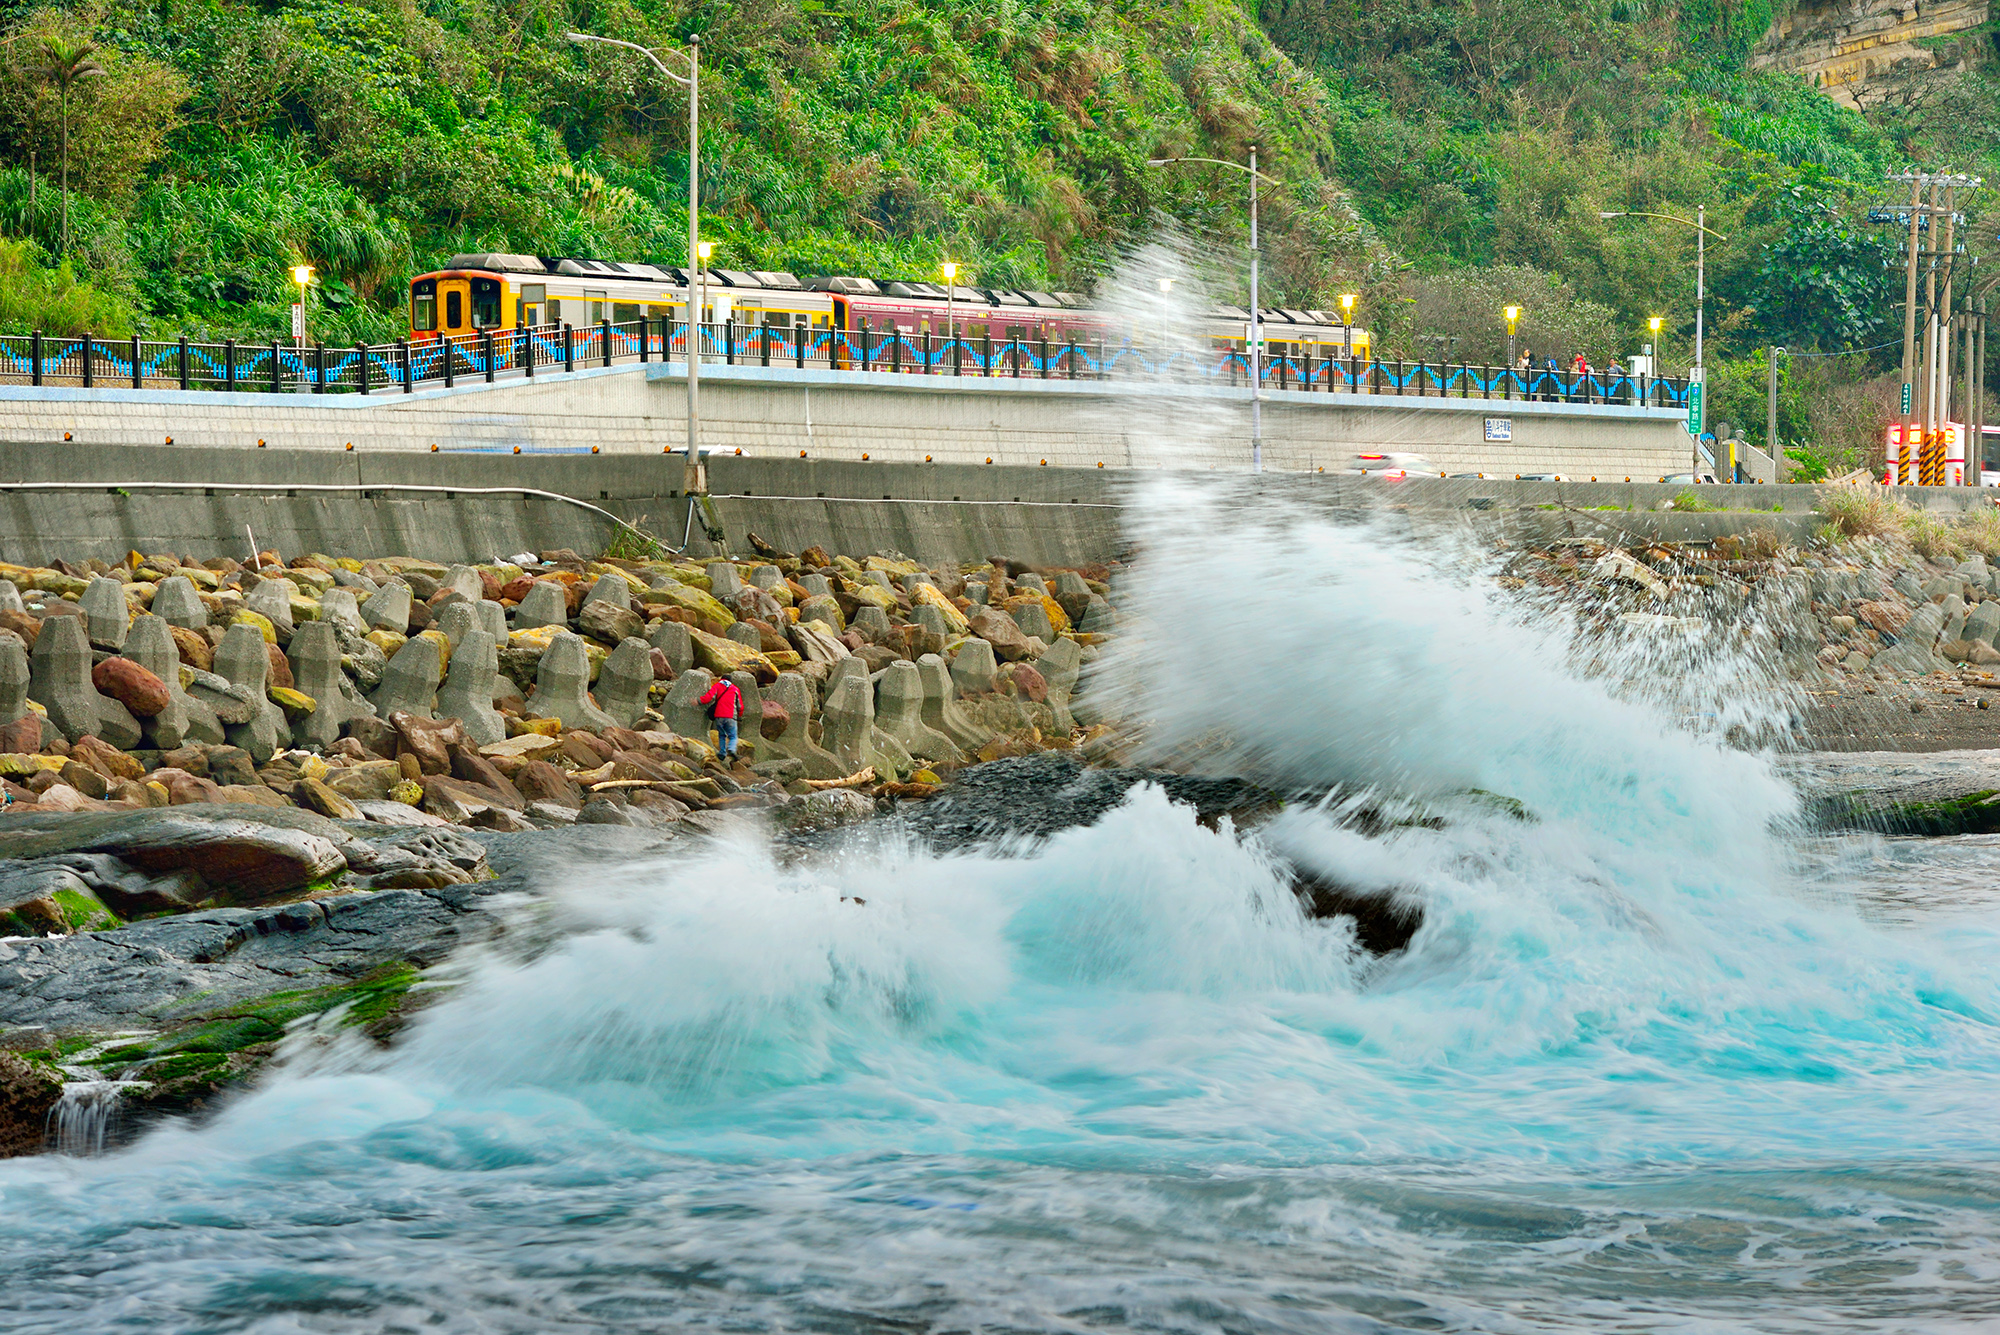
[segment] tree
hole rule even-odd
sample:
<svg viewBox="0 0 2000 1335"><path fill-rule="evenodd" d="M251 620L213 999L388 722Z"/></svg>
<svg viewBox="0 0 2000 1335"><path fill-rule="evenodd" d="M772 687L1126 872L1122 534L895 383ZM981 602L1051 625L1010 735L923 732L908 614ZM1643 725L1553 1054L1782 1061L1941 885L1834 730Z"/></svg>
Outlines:
<svg viewBox="0 0 2000 1335"><path fill-rule="evenodd" d="M1888 241L1863 231L1803 187L1793 187L1782 207L1786 230L1765 248L1752 296L1757 330L1771 343L1798 349L1845 350L1878 342L1890 325L1893 278L1887 266L1895 255Z"/></svg>
<svg viewBox="0 0 2000 1335"><path fill-rule="evenodd" d="M47 37L42 42L43 63L40 74L58 89L61 154L61 197L60 250L67 254L69 244L68 225L69 182L70 94L75 84L83 79L104 77L107 72L93 57L95 44L86 40L73 40L62 37Z"/></svg>

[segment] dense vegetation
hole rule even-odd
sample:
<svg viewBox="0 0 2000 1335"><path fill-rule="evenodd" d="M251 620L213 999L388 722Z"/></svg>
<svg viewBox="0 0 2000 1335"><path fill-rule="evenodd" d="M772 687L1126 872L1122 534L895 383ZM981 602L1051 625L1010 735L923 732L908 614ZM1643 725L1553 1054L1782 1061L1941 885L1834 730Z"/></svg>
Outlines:
<svg viewBox="0 0 2000 1335"><path fill-rule="evenodd" d="M316 264L315 331L330 339L393 337L405 276L462 249L683 259L687 99L636 54L564 41L572 28L669 48L702 34L704 231L729 266L927 276L949 255L978 282L1085 288L1168 222L1218 255L1240 256L1246 223L1242 174L1209 167L1147 168L1146 158L1187 153L1239 160L1254 142L1277 186L1264 196L1268 299L1316 306L1355 290L1386 351L1416 355L1443 345L1476 360L1504 355L1500 305L1523 304L1522 341L1539 355L1580 350L1598 360L1635 351L1649 313L1668 318L1667 359L1685 364L1692 335L1692 232L1669 223L1599 219L1600 210L1709 211L1710 341L1717 412L1762 430L1763 344L1835 354L1896 338L1891 238L1858 222L1887 172L1910 161L1978 169L2000 142L2000 98L1972 54L1937 73L1911 76L1865 118L1790 78L1745 71L1772 17L1768 1L1292 0L1119 3L1091 0L92 0L0 8L9 36L0 73L0 234L0 323L265 337L284 327L290 263ZM1786 362L1785 432L1830 447L1860 443L1875 426L1861 385L1889 363L1877 352ZM68 89L68 245L62 240L62 96L47 51L91 42L100 71Z"/></svg>

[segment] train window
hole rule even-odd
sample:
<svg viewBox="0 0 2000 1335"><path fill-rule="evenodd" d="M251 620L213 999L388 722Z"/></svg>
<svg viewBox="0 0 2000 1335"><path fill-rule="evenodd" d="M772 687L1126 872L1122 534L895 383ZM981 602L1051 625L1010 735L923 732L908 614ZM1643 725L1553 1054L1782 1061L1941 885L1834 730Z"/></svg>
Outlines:
<svg viewBox="0 0 2000 1335"><path fill-rule="evenodd" d="M563 307L560 299L550 298L546 304L544 310L544 320L551 324L560 324L563 318Z"/></svg>
<svg viewBox="0 0 2000 1335"><path fill-rule="evenodd" d="M474 328L487 328L499 326L502 322L501 309L502 285L498 280L475 278L471 280L471 301L472 321Z"/></svg>
<svg viewBox="0 0 2000 1335"><path fill-rule="evenodd" d="M457 329L463 326L464 305L462 292L456 289L446 292L445 315L445 328L450 329Z"/></svg>
<svg viewBox="0 0 2000 1335"><path fill-rule="evenodd" d="M411 313L412 329L418 331L433 331L437 329L436 280L424 279L413 284Z"/></svg>
<svg viewBox="0 0 2000 1335"><path fill-rule="evenodd" d="M604 291L586 291L584 295L589 309L589 321L594 324L606 319L607 295Z"/></svg>
<svg viewBox="0 0 2000 1335"><path fill-rule="evenodd" d="M639 303L617 302L613 304L612 322L621 324L635 322L641 318L641 307Z"/></svg>

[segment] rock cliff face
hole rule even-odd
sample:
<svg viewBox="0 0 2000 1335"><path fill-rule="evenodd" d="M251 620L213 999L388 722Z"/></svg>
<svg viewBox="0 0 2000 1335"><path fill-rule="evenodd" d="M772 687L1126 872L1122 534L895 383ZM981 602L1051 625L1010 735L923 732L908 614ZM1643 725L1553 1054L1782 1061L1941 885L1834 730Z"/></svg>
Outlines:
<svg viewBox="0 0 2000 1335"><path fill-rule="evenodd" d="M1803 0L1777 21L1753 57L1753 66L1798 72L1812 78L1830 97L1856 107L1873 102L1881 86L1900 71L1926 69L1978 57L1968 47L1976 40L1971 31L1986 23L1990 0ZM1963 42L1934 42L1959 33L1968 34Z"/></svg>

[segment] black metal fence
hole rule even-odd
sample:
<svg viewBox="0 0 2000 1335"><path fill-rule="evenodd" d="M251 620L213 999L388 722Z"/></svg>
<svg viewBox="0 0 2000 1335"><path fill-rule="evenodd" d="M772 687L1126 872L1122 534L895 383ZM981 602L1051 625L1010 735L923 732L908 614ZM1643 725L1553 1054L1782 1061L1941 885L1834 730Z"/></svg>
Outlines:
<svg viewBox="0 0 2000 1335"><path fill-rule="evenodd" d="M643 320L581 327L559 325L351 347L199 341L0 335L0 382L71 386L370 394L572 371L623 362L686 361L690 330L685 322ZM857 372L1023 379L1114 380L1245 385L1251 376L1247 354L1233 349L1159 351L1129 342L993 338L869 329L843 330L726 322L699 325L695 338L703 364L787 366ZM1278 351L1262 359L1258 377L1265 389L1664 407L1686 406L1687 380L1606 372L1326 357Z"/></svg>

